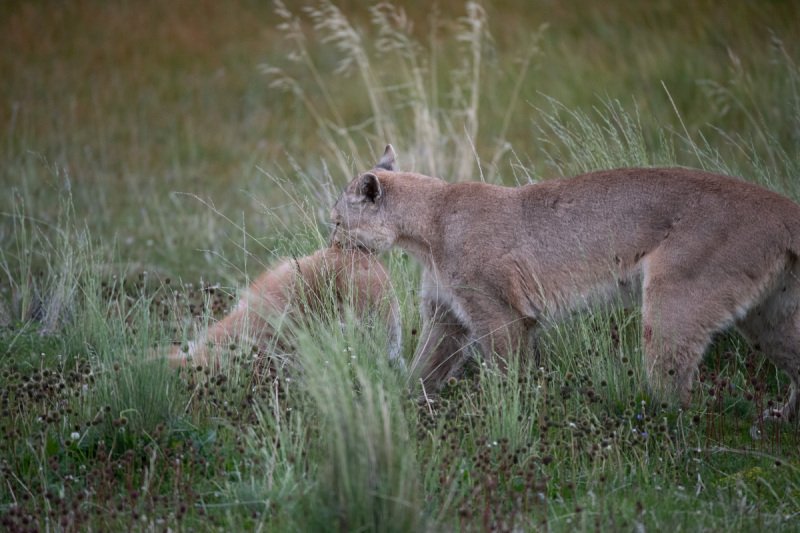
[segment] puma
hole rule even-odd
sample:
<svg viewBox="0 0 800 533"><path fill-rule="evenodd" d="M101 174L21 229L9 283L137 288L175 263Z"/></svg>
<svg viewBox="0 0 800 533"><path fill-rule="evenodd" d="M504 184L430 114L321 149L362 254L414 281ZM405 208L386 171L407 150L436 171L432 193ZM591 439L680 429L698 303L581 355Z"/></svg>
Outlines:
<svg viewBox="0 0 800 533"><path fill-rule="evenodd" d="M353 179L332 208L335 241L380 252L396 245L417 259L423 266L422 306L423 332L411 366L415 377L434 389L461 364L465 352L472 345L503 370L508 356L527 347L526 336L585 307L611 303L616 294L642 306L644 356L649 384L657 399L678 398L685 406L690 400L692 382L700 361L714 334L734 325L756 348L762 351L791 378L791 393L784 406L763 415L788 420L797 413L800 360L800 205L776 193L734 178L686 168L632 168L604 171L511 188L481 183L449 183L433 177L395 170L395 153L389 145L377 166Z"/></svg>
<svg viewBox="0 0 800 533"><path fill-rule="evenodd" d="M197 339L188 343L188 349L175 346L166 358L173 368L188 365L219 365L218 353L233 343L255 348L257 353L265 354L286 353L291 351L290 341L279 326L286 320L298 321L305 318L322 316L333 296L341 314L343 305L352 305L356 315L365 318L372 314L383 323L389 336L388 355L391 362L402 367L400 318L399 307L386 270L373 255L362 250L346 250L333 246L301 258L286 259L257 278L243 294L232 312L200 334Z"/></svg>

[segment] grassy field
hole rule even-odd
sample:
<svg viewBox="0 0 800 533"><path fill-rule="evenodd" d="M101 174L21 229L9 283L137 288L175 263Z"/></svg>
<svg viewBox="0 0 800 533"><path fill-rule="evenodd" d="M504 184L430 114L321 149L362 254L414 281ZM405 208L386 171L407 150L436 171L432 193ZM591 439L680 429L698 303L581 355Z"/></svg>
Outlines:
<svg viewBox="0 0 800 533"><path fill-rule="evenodd" d="M301 6L256 1L16 2L0 3L0 140L0 418L0 523L7 530L337 530L422 531L633 530L800 531L800 430L797 424L763 424L758 441L749 432L758 412L786 396L788 380L733 333L720 337L704 361L689 412L649 404L643 372L639 316L629 311L585 314L549 331L542 340L543 367L511 368L507 377L477 363L428 405L385 360L385 333L346 315L292 328L296 353L286 367L265 372L247 346L231 345L224 367L176 373L151 355L227 313L239 289L280 257L306 254L326 243L328 207L353 174L372 165L388 141L397 148L400 167L446 178L516 184L617 166L680 164L742 176L800 200L800 7L794 2L561 2L506 0L483 5L446 0L399 9L385 4L370 8L352 0ZM384 255L401 302L405 358L413 354L418 326L418 266L401 252Z"/></svg>

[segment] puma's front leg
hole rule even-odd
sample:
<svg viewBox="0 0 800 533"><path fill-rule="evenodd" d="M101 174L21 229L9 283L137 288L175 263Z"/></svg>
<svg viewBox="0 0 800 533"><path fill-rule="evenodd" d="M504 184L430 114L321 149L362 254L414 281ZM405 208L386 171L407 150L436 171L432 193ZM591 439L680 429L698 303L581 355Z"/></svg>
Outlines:
<svg viewBox="0 0 800 533"><path fill-rule="evenodd" d="M493 299L471 296L464 299L464 308L471 320L471 331L473 338L480 346L486 361L493 365L501 371L505 372L511 357L517 357L523 350L527 348L528 330L526 319L505 303Z"/></svg>
<svg viewBox="0 0 800 533"><path fill-rule="evenodd" d="M421 313L423 322L418 344L411 365L411 375L414 382L421 381L427 393L438 391L448 378L459 374L471 351L471 344L469 332L450 307L434 300L423 299Z"/></svg>

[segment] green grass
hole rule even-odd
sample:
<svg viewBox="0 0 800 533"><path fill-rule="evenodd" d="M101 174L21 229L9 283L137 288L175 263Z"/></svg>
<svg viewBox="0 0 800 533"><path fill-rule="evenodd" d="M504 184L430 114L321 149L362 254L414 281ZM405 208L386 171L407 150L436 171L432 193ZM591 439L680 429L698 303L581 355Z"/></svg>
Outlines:
<svg viewBox="0 0 800 533"><path fill-rule="evenodd" d="M594 311L549 329L541 342L542 365L512 365L506 377L477 363L431 403L422 402L385 359L385 333L348 315L291 327L296 352L287 365L264 369L246 346L232 346L222 368L174 372L151 356L229 311L239 287L281 257L310 253L326 242L328 208L353 173L371 165L387 141L396 145L401 167L457 180L478 179L510 185L615 166L680 164L740 175L800 200L800 90L798 8L792 1L735 5L610 2L574 6L507 0L482 7L450 0L406 8L364 8L359 2L313 3L311 11L251 1L113 3L81 0L59 4L6 2L0 11L0 103L0 182L8 192L0 198L0 522L9 530L360 530L738 530L794 530L800 513L799 425L764 425L761 440L751 440L750 425L760 411L786 393L788 380L732 333L722 336L705 358L688 412L651 404L643 373L639 315L634 311ZM418 266L403 253L385 254L402 310L405 358L414 352L418 327Z"/></svg>

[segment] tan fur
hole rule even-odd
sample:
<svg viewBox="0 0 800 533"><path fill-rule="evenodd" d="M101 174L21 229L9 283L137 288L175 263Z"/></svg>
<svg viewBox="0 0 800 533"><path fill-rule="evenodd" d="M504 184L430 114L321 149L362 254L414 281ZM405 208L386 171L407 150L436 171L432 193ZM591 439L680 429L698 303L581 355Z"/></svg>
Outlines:
<svg viewBox="0 0 800 533"><path fill-rule="evenodd" d="M249 348L254 345L259 353L281 354L291 351L290 341L277 331L279 323L285 320L297 321L310 316L321 316L332 293L335 297L338 305L352 304L357 315L363 317L375 312L384 323L389 334L389 357L394 363L403 364L400 355L400 327L399 308L387 272L373 254L360 250L343 250L339 246L320 250L306 257L287 259L258 277L241 296L238 304L232 312L202 333L198 338L190 343L188 352L176 346L168 356L170 366L181 367L189 362L199 365L219 364L217 354L233 343Z"/></svg>
<svg viewBox="0 0 800 533"><path fill-rule="evenodd" d="M413 255L424 266L423 299L424 336L411 367L432 388L458 364L468 344L473 343L503 369L508 354L527 347L527 334L585 307L607 303L620 293L626 300L642 302L643 340L648 378L655 393L665 399L676 397L688 403L694 373L714 334L734 325L792 379L792 394L779 416L789 419L798 408L797 386L800 375L800 205L754 184L724 176L683 168L618 169L512 188L479 183L450 184L436 178L394 170L394 153L389 146L380 164L351 182L333 208L336 241L382 251L396 245ZM457 342L436 337L456 333ZM436 322L444 315L445 325Z"/></svg>

